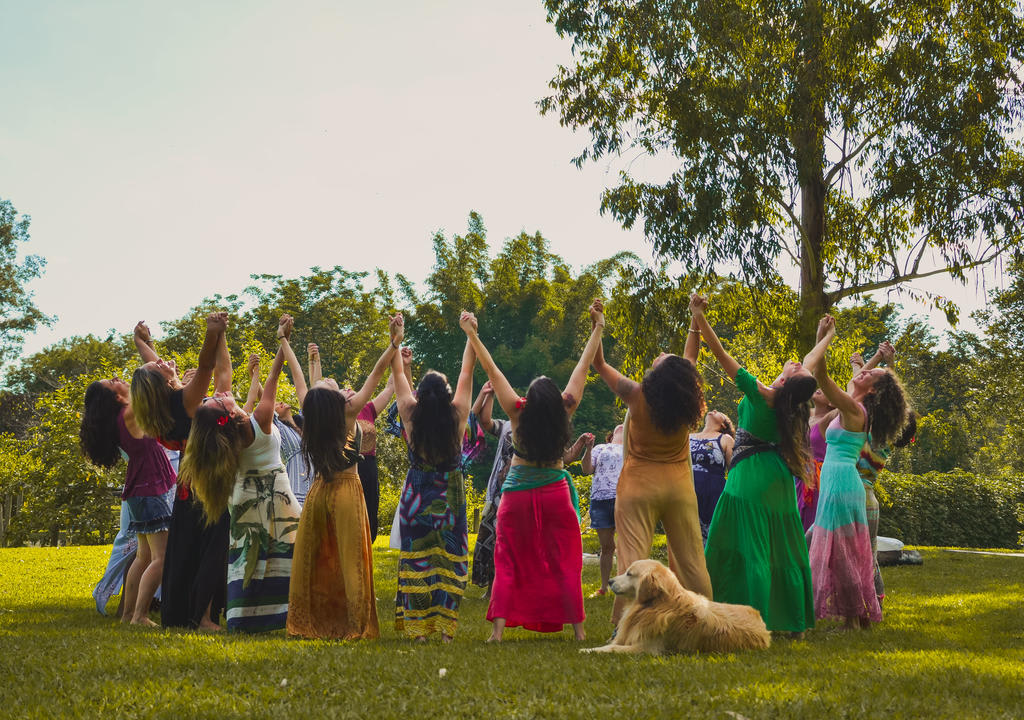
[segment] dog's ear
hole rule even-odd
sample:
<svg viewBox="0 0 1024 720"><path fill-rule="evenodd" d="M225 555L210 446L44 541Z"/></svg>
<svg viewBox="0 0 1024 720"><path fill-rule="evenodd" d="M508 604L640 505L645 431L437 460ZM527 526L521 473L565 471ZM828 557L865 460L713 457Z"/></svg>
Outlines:
<svg viewBox="0 0 1024 720"><path fill-rule="evenodd" d="M651 601L661 595L667 594L668 588L666 582L666 576L670 571L662 566L656 566L642 576L638 584L636 597L639 603L646 603Z"/></svg>

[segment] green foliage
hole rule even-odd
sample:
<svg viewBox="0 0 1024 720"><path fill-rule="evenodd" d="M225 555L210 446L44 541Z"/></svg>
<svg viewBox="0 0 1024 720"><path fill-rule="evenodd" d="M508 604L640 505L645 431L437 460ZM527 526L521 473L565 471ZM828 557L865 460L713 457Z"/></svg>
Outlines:
<svg viewBox="0 0 1024 720"><path fill-rule="evenodd" d="M660 657L580 654L570 631L545 636L510 628L499 646L483 642L490 630L481 589L470 585L461 604L459 630L450 646L433 639L422 645L396 636L393 626L397 557L380 537L374 552L374 577L382 639L356 642L298 641L278 632L252 636L237 633L216 635L125 627L96 613L89 592L109 556L109 548L20 548L0 551L0 635L3 639L0 670L11 681L0 683L0 704L11 717L312 717L409 718L428 712L439 717L478 718L715 718L851 718L868 717L1007 720L1018 717L1024 674L1022 557L975 556L924 550L924 566L884 568L887 591L884 621L870 632L836 633L824 622L799 643L777 637L768 651ZM587 647L602 644L610 632L611 597L585 599ZM584 598L599 587L597 565L586 565L583 572Z"/></svg>
<svg viewBox="0 0 1024 720"><path fill-rule="evenodd" d="M678 165L666 178L637 177L625 169L602 197L601 208L628 228L640 221L656 252L703 276L728 267L753 284L777 283L779 260L801 266L800 348L809 349L818 317L842 299L930 275L934 266L963 282L967 270L1021 244L1023 230L1024 158L1018 127L1024 104L1019 70L1024 46L1024 18L1018 0L955 4L918 0L881 3L656 1L652 0L545 0L548 18L559 35L572 41L573 64L558 67L540 111L557 114L563 125L589 132L590 142L573 161L578 165L620 155L672 156ZM955 318L956 308L948 298L903 289Z"/></svg>
<svg viewBox="0 0 1024 720"><path fill-rule="evenodd" d="M1021 476L991 477L956 470L949 472L929 472L922 475L899 474L884 472L880 477L876 489L881 506L879 534L899 538L908 544L919 545L939 544L948 546L1004 548L1024 547L1024 480Z"/></svg>
<svg viewBox="0 0 1024 720"><path fill-rule="evenodd" d="M29 242L30 217L25 215L19 216L11 201L0 199L0 365L16 356L20 350L24 335L32 332L40 325L51 325L52 319L37 308L30 293L26 288L27 283L41 275L46 261L38 255L28 255L18 260L19 244Z"/></svg>

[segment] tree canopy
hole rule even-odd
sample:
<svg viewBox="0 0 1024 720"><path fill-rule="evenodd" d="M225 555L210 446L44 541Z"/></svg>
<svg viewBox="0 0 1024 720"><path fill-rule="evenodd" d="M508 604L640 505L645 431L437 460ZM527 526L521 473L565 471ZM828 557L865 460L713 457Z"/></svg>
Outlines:
<svg viewBox="0 0 1024 720"><path fill-rule="evenodd" d="M1020 0L969 3L926 0L745 2L727 0L545 0L549 19L560 36L572 39L574 65L559 68L539 106L573 129L586 128L591 142L575 159L576 165L617 154L672 155L678 166L668 177L650 181L621 171L618 185L605 190L600 207L628 228L640 221L656 251L703 276L734 269L750 284L778 281L780 263L791 262L800 268L799 346L810 347L819 316L845 298L945 272L962 281L970 270L1021 244L1023 223L1024 163L1019 127L1024 107L1021 72L1024 22ZM956 308L946 297L925 296L955 320Z"/></svg>
<svg viewBox="0 0 1024 720"><path fill-rule="evenodd" d="M50 325L51 319L36 307L32 295L25 287L29 281L41 275L45 262L39 255L27 255L19 261L18 256L19 244L29 242L30 217L23 215L19 216L11 201L0 199L0 364L17 356L21 348L24 335L33 331L39 325Z"/></svg>

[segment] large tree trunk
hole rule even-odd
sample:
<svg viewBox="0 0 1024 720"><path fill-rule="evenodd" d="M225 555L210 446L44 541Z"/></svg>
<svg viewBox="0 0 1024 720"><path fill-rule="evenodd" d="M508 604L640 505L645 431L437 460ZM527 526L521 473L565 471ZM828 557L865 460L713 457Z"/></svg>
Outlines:
<svg viewBox="0 0 1024 720"><path fill-rule="evenodd" d="M805 0L802 22L802 39L796 59L799 64L793 109L793 141L801 194L801 228L803 240L801 251L800 306L797 319L799 350L804 354L814 345L818 319L828 310L822 254L825 236L825 218L824 141L826 121L821 57L823 38L823 18L820 0Z"/></svg>

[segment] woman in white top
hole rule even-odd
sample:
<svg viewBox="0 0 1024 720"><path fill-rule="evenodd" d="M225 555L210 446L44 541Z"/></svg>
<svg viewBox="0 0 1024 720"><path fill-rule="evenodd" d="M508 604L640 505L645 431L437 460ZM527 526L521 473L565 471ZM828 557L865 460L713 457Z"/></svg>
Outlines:
<svg viewBox="0 0 1024 720"><path fill-rule="evenodd" d="M593 475L590 498L590 513L591 527L597 532L600 544L600 559L601 587L593 596L602 596L606 594L612 567L615 549L615 499L618 480L623 464L623 425L619 424L606 438L606 443L593 446L593 436L590 436L581 464L584 473Z"/></svg>
<svg viewBox="0 0 1024 720"><path fill-rule="evenodd" d="M204 401L193 417L191 433L181 465L182 481L189 483L202 504L207 518L219 518L226 506L230 516L230 542L228 558L227 615L228 629L251 632L284 629L286 622L292 556L300 510L281 459L281 436L273 421L277 387L285 356L284 348L279 345L260 399L250 417L229 393L218 393ZM290 329L291 318L284 316L278 329L278 338L282 340Z"/></svg>

